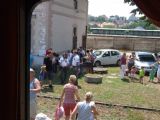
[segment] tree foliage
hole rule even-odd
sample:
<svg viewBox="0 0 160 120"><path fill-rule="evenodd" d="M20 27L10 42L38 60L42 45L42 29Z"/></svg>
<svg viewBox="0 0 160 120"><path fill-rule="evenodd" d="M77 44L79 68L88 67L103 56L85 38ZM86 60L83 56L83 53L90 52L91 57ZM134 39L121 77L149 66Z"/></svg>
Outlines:
<svg viewBox="0 0 160 120"><path fill-rule="evenodd" d="M143 13L138 7L134 9L130 12L135 14L139 13L137 14L143 14ZM136 6L136 5L133 0L124 0L124 3L127 3L131 6Z"/></svg>
<svg viewBox="0 0 160 120"><path fill-rule="evenodd" d="M101 23L106 22L106 19L104 15L101 15L97 17L89 15L88 18L89 21L92 22L96 22Z"/></svg>
<svg viewBox="0 0 160 120"><path fill-rule="evenodd" d="M141 27L148 30L155 30L158 28L154 25L149 23L149 22L142 20L138 20L140 21L132 22L131 23L126 25L121 28L126 29L135 29L137 27Z"/></svg>
<svg viewBox="0 0 160 120"><path fill-rule="evenodd" d="M137 13L142 15L144 16L140 17L140 20L144 20L142 21L146 24L144 25L147 26L147 28L151 28L151 29L155 28L155 27L149 19L145 16L141 10L137 7L138 8L133 9L130 13L132 13L137 14ZM124 0L124 3L127 3L131 6L136 6L136 5L133 0Z"/></svg>

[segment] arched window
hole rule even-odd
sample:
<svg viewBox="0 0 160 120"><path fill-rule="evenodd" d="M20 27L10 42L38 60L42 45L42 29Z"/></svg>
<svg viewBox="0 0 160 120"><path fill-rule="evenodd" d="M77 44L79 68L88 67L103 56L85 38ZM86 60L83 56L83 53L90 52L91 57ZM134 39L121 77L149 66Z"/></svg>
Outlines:
<svg viewBox="0 0 160 120"><path fill-rule="evenodd" d="M77 0L73 0L74 4L74 9L78 9L78 1Z"/></svg>

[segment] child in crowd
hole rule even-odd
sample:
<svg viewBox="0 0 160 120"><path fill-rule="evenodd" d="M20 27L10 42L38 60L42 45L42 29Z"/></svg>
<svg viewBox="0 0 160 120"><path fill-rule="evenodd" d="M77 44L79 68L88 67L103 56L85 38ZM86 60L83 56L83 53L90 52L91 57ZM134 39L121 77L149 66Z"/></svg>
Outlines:
<svg viewBox="0 0 160 120"><path fill-rule="evenodd" d="M135 66L133 66L131 67L130 76L132 82L133 80L134 78L135 80L136 74L136 70Z"/></svg>
<svg viewBox="0 0 160 120"><path fill-rule="evenodd" d="M149 82L153 82L155 75L158 69L158 62L155 63L150 66L152 68L149 74Z"/></svg>
<svg viewBox="0 0 160 120"><path fill-rule="evenodd" d="M39 78L41 86L43 85L43 82L46 78L47 73L46 68L45 64L44 66L43 64L41 67L40 75L39 73Z"/></svg>
<svg viewBox="0 0 160 120"><path fill-rule="evenodd" d="M143 85L144 81L144 78L145 74L144 67L141 67L140 71L139 69L139 75L140 83L142 83Z"/></svg>

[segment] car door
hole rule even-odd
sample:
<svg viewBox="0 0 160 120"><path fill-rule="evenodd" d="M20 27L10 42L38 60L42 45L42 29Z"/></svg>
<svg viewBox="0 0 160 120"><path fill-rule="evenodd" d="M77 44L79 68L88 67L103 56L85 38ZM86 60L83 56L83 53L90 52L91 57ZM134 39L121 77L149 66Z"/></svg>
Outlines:
<svg viewBox="0 0 160 120"><path fill-rule="evenodd" d="M113 51L115 50L111 51L111 59L110 57L111 61L111 64L117 64L117 60L118 61L120 57L120 53L117 51Z"/></svg>
<svg viewBox="0 0 160 120"><path fill-rule="evenodd" d="M105 51L102 56L101 63L103 65L107 65L111 64L111 60L110 51Z"/></svg>

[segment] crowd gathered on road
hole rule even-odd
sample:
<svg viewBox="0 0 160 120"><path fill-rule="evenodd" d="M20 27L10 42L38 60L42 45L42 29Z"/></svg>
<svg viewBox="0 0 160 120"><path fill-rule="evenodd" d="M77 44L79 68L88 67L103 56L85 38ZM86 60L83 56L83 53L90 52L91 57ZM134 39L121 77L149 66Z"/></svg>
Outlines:
<svg viewBox="0 0 160 120"><path fill-rule="evenodd" d="M95 103L92 98L93 98L93 96L92 92L87 92L85 95L85 99L81 101L80 97L79 96L79 90L81 87L78 83L78 78L83 74L84 70L88 73L94 73L93 69L94 63L95 58L96 60L96 55L94 54L93 49L84 50L81 46L80 48L69 51L64 52L60 55L59 55L50 48L46 50L46 54L43 61L43 65L40 66L40 69L39 78L35 78L35 71L33 63L37 61L34 61L33 57L30 57L30 120L38 120L36 117L37 113L36 102L36 94L40 92L42 88L44 80L48 80L48 87L52 89L53 87L54 82L53 80L56 73L60 71L60 81L61 85L64 85L63 88L58 106L58 108L62 107L63 105L65 120L96 120L99 113L98 113L96 108ZM119 58L120 62L119 67L120 65L120 78L123 80L126 76L130 77L130 81L128 82L132 82L136 77L136 76L137 70L138 72L138 79L140 83L144 84L144 80L145 72L144 67L142 67L138 70L137 69L134 64L135 56L134 52L133 51L131 55L127 56L125 52ZM158 56L157 58L157 62L151 65L152 70L150 71L149 76L149 81L152 83L156 75L158 83L160 83L160 59ZM61 116L60 112L64 113L62 109L57 109L58 111L56 115L55 113L55 120L59 120L62 115ZM73 71L71 72L69 74L69 71Z"/></svg>

